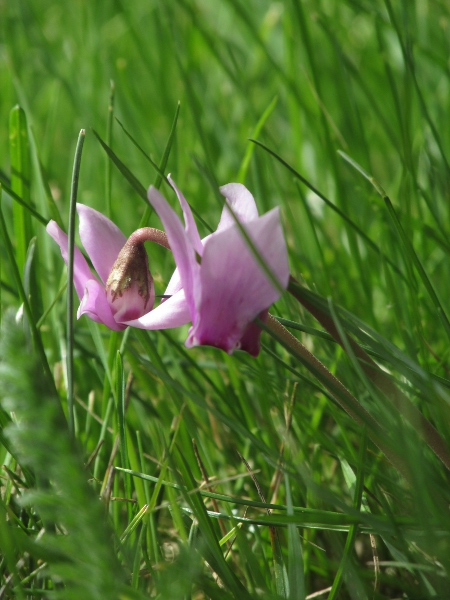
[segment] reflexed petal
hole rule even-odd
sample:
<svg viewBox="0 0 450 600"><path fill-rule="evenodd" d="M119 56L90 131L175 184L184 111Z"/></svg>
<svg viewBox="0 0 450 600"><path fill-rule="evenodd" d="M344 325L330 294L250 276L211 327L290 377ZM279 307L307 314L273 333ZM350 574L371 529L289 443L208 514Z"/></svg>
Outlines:
<svg viewBox="0 0 450 600"><path fill-rule="evenodd" d="M187 235L179 218L161 194L152 185L148 192L148 198L162 222L167 235L170 246L173 253L185 294L188 305L190 309L191 319L195 322L195 297L199 292L199 265L196 260L195 251ZM163 303L164 307L168 302L167 301Z"/></svg>
<svg viewBox="0 0 450 600"><path fill-rule="evenodd" d="M79 249L75 245L74 250L74 285L80 300L83 298L85 286L88 280L95 278L90 269L86 260ZM68 238L67 234L63 232L56 222L52 220L48 224L46 228L47 233L53 238L60 248L62 256L66 264L68 263Z"/></svg>
<svg viewBox="0 0 450 600"><path fill-rule="evenodd" d="M111 308L107 300L104 286L100 284L97 280L92 279L86 283L85 292L77 313L77 317L80 318L82 314L86 314L93 320L99 323L103 323L112 330L119 331L125 329L126 325L115 322Z"/></svg>
<svg viewBox="0 0 450 600"><path fill-rule="evenodd" d="M185 226L185 230L196 252L201 256L203 251L203 247L191 209L187 201L184 196L171 178L169 173L168 178L170 184L175 191L183 211Z"/></svg>
<svg viewBox="0 0 450 600"><path fill-rule="evenodd" d="M163 302L157 307L150 312L136 320L126 322L127 325L143 329L155 330L178 327L191 321L191 316L189 307L185 297L184 290L180 290L179 292Z"/></svg>
<svg viewBox="0 0 450 600"><path fill-rule="evenodd" d="M79 226L79 232L81 240L97 272L104 283L106 283L110 272L117 258L119 253L126 241L125 236L113 222L101 213L89 207L82 204L77 204L77 209L80 221Z"/></svg>
<svg viewBox="0 0 450 600"><path fill-rule="evenodd" d="M235 225L210 237L205 244L201 267L201 296L197 308L198 317L190 332L187 345L207 344L219 347L230 353L237 348L248 324L260 313L268 307L280 297L281 292L268 277L249 248L238 227ZM289 269L286 246L279 218L279 209L277 208L247 224L246 229L264 262L279 282L281 288L286 289L289 276Z"/></svg>
<svg viewBox="0 0 450 600"><path fill-rule="evenodd" d="M245 223L258 218L258 212L254 198L247 188L241 184L237 183L230 183L220 187L220 192L226 199L217 231L220 231L235 224L235 220L228 207L229 206L234 214L241 223Z"/></svg>

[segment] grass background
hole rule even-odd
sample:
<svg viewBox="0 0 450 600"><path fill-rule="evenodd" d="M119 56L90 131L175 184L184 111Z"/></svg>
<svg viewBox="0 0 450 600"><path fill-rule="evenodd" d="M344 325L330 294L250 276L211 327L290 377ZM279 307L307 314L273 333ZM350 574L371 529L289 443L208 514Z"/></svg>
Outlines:
<svg viewBox="0 0 450 600"><path fill-rule="evenodd" d="M57 249L45 233L44 222L56 216L67 229L73 159L79 130L86 129L77 200L108 214L127 235L137 228L146 208L136 190L110 160L92 130L98 132L144 188L157 181L157 173L129 136L160 165L180 106L167 167L201 219L201 235L217 225L221 209L214 192L215 185L240 180L254 193L260 212L281 205L292 274L314 293L311 302L329 312L341 330L357 339L447 440L449 436L448 308L449 286L449 90L450 8L438 0L354 2L237 0L160 2L3 0L0 4L0 179L3 186L1 253L1 412L0 598L304 598L320 592L323 598L448 598L450 558L448 473L418 434L419 424L407 425L408 404L397 410L370 382L355 357L324 335L318 322L286 293L271 312L294 323L294 332L380 423L407 465L408 479L401 476L296 357L264 332L264 349L257 359L208 348L184 349L186 331L114 333L81 317L67 346L66 273ZM170 255L151 247L149 260L160 293L174 268ZM75 437L71 439L61 407L67 416L67 354L74 353ZM387 191L396 213L368 179L337 152L345 152ZM194 492L207 475L216 501ZM42 216L42 220L21 209L11 190ZM249 462L264 496L263 501L238 452ZM20 317L21 287L29 301L30 312ZM276 154L249 142L256 137ZM126 475L122 467L154 479ZM168 185L161 190L176 205ZM267 515L268 502L279 506Z"/></svg>

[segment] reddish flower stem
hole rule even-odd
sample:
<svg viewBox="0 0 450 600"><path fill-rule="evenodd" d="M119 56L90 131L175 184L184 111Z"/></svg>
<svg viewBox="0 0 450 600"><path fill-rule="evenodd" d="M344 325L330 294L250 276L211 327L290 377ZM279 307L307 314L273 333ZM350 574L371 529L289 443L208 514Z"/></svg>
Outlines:
<svg viewBox="0 0 450 600"><path fill-rule="evenodd" d="M128 247L143 243L147 241L153 242L158 244L164 247L169 250L171 249L168 240L167 236L165 232L155 228L145 227L137 230L128 238L127 243Z"/></svg>

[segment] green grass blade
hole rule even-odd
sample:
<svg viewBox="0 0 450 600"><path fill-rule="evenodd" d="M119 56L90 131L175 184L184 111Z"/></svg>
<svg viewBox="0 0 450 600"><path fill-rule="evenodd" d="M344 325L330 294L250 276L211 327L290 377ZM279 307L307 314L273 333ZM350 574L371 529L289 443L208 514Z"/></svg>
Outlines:
<svg viewBox="0 0 450 600"><path fill-rule="evenodd" d="M318 295L310 292L291 279L289 286L290 292L321 324L344 349L358 358L360 366L365 376L391 401L393 406L408 420L446 467L450 470L450 454L446 443L435 427L430 423L391 380L356 342L348 336L344 336L344 332L338 330L329 310L325 299L320 299Z"/></svg>
<svg viewBox="0 0 450 600"><path fill-rule="evenodd" d="M346 570L347 564L351 559L351 555L354 550L355 541L358 530L358 525L352 525L347 536L343 554L329 595L327 600L335 600L339 594ZM354 497L353 504L356 510L360 510L363 497L364 481L364 469L367 446L367 440L366 431L364 429L360 445L358 460L358 471L354 481ZM363 600L368 600L361 586L358 586L359 592L359 597ZM355 583L355 579L353 576L353 582ZM349 572L348 577L352 576Z"/></svg>
<svg viewBox="0 0 450 600"><path fill-rule="evenodd" d="M142 200L148 205L147 192L145 188L118 157L114 151L106 144L95 130L92 130L95 136L108 156L112 161L124 177Z"/></svg>
<svg viewBox="0 0 450 600"><path fill-rule="evenodd" d="M258 121L251 135L251 138L257 139L262 129L277 105L278 100L278 96L275 96L265 110ZM237 177L237 181L244 183L247 175L254 149L254 144L250 143L247 146Z"/></svg>
<svg viewBox="0 0 450 600"><path fill-rule="evenodd" d="M24 111L21 107L17 106L10 111L9 131L11 174L11 188L23 201L24 205L15 203L13 208L14 230L17 261L19 272L23 273L28 245L31 238L31 222L29 213L26 209L30 202L30 196L31 176L29 143L26 116Z"/></svg>
<svg viewBox="0 0 450 600"><path fill-rule="evenodd" d="M160 185L163 179L165 179L164 172L156 163L145 151L131 134L125 127L121 121L116 118L117 122L122 129L125 134L130 140L133 144L140 152L155 170L158 172L157 181Z"/></svg>
<svg viewBox="0 0 450 600"><path fill-rule="evenodd" d="M347 162L367 179L384 201L390 217L399 237L405 253L405 260L415 268L433 304L445 330L450 340L450 322L447 315L421 262L411 242L408 238L395 209L390 199L384 190L378 182L350 157L346 153L339 151L343 159Z"/></svg>
<svg viewBox="0 0 450 600"><path fill-rule="evenodd" d="M161 184L163 179L165 179L165 172L175 138L176 129L177 129L178 120L180 113L181 105L178 101L174 117L172 123L168 138L159 167L158 171L158 175L153 186L157 188L155 189L160 189Z"/></svg>
<svg viewBox="0 0 450 600"><path fill-rule="evenodd" d="M305 600L305 589L304 564L302 547L298 530L294 525L290 524L287 526L288 532L288 569L289 591L289 600ZM286 494L287 514L291 516L294 514L290 479L288 473L284 474Z"/></svg>
<svg viewBox="0 0 450 600"><path fill-rule="evenodd" d="M300 181L316 194L326 205L336 213L355 231L376 254L377 256L381 256L393 269L398 275L404 279L404 275L390 258L384 254L378 246L367 235L359 226L355 223L339 208L335 205L327 198L305 178L276 153L263 143L252 138L251 141L262 148L271 155L287 169Z"/></svg>
<svg viewBox="0 0 450 600"><path fill-rule="evenodd" d="M185 501L190 505L198 522L207 551L208 561L227 587L231 590L237 599L250 600L250 597L224 558L215 532L201 497L197 491L191 494L184 494ZM189 466L184 456L179 452L177 452L177 465L179 469L186 486L190 490L195 490L197 486Z"/></svg>
<svg viewBox="0 0 450 600"><path fill-rule="evenodd" d="M25 314L28 320L36 350L40 357L42 368L48 378L48 382L55 393L55 401L57 396L53 377L48 362L40 333L36 326L29 301L25 291L16 261L14 251L8 232L1 205L2 201L2 187L0 184L0 230L7 252L8 257L20 298L23 304ZM58 399L58 407L62 410Z"/></svg>
<svg viewBox="0 0 450 600"><path fill-rule="evenodd" d="M403 458L397 452L392 442L380 423L372 416L368 412L339 380L311 353L293 336L279 324L273 317L265 324L258 320L258 325L267 332L302 364L306 367L319 382L327 388L340 406L361 426L367 426L370 438L386 456L401 474L408 480L409 476L409 471Z"/></svg>
<svg viewBox="0 0 450 600"><path fill-rule="evenodd" d="M37 220L42 224L45 225L48 223L48 219L41 215L33 206L29 205L9 186L7 182L4 178L0 178L1 184L6 193L17 203L27 211Z"/></svg>
<svg viewBox="0 0 450 600"><path fill-rule="evenodd" d="M74 392L73 387L74 383L73 368L74 330L74 255L76 206L78 191L78 185L82 153L85 137L85 130L82 129L79 134L75 153L72 177L69 214L68 247L68 263L67 268L68 270L67 297L67 383L68 387L67 392L69 432L73 436L75 432L74 413Z"/></svg>
<svg viewBox="0 0 450 600"><path fill-rule="evenodd" d="M115 86L114 81L110 80L110 91L108 107L107 120L106 141L106 145L110 148L112 147L113 137L114 110L115 92ZM108 156L106 160L105 169L105 188L106 210L106 214L110 219L112 214L111 205L111 190L112 182L111 161Z"/></svg>

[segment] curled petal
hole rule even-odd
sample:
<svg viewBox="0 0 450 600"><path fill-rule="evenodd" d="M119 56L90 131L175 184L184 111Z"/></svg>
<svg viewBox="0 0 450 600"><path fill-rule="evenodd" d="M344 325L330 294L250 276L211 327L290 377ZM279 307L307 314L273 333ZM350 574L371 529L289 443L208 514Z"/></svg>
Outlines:
<svg viewBox="0 0 450 600"><path fill-rule="evenodd" d="M105 288L96 279L91 279L86 283L84 296L83 297L77 313L79 319L81 315L86 314L94 321L104 324L111 329L116 331L120 331L126 328L126 325L116 322L106 296Z"/></svg>
<svg viewBox="0 0 450 600"><path fill-rule="evenodd" d="M263 269L249 247L239 228L235 225L211 236L205 244L202 260L200 281L201 293L197 308L197 319L190 331L187 346L202 344L212 345L230 352L238 348L247 326L259 314L279 298L282 290L287 287L289 272L287 251L279 217L279 209L276 208L246 225L246 231L259 253L260 257L280 285L276 286Z"/></svg>
<svg viewBox="0 0 450 600"><path fill-rule="evenodd" d="M154 330L178 327L191 321L191 316L189 307L185 297L184 290L180 290L179 292L163 302L160 305L138 319L127 321L127 325L143 329Z"/></svg>
<svg viewBox="0 0 450 600"><path fill-rule="evenodd" d="M175 261L177 266L192 320L195 318L195 298L199 291L199 269L200 265L197 262L194 248L179 218L161 194L152 185L148 192L148 199L157 213L164 226ZM167 305L167 301L162 304Z"/></svg>
<svg viewBox="0 0 450 600"><path fill-rule="evenodd" d="M80 250L75 245L74 250L74 284L77 294L81 300L83 297L86 284L90 279L95 279L91 272L87 262ZM68 263L68 237L66 233L64 233L55 221L51 220L48 224L46 228L47 233L52 237L59 246L61 251L61 254L67 266Z"/></svg>
<svg viewBox="0 0 450 600"><path fill-rule="evenodd" d="M220 187L220 192L226 199L217 231L220 231L231 226L235 225L235 220L233 214L242 224L258 218L258 212L254 198L247 188L241 184L237 183L230 183Z"/></svg>
<svg viewBox="0 0 450 600"><path fill-rule="evenodd" d="M104 283L106 283L110 272L120 252L126 241L125 236L115 224L109 219L96 210L82 204L77 204L77 209L80 221L79 226L79 231L81 240L97 272Z"/></svg>
<svg viewBox="0 0 450 600"><path fill-rule="evenodd" d="M197 253L201 256L203 251L203 247L195 221L189 204L182 193L171 178L169 173L168 178L170 184L174 190L180 203L183 212L185 224L185 230L192 245Z"/></svg>

